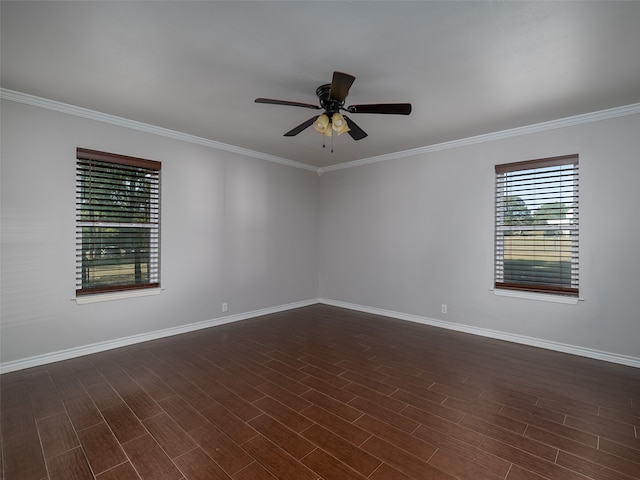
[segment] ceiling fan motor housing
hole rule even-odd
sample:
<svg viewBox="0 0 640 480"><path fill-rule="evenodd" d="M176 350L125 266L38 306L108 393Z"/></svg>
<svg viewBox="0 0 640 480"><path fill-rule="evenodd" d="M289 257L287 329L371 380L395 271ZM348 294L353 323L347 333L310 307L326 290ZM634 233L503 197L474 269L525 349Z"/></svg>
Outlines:
<svg viewBox="0 0 640 480"><path fill-rule="evenodd" d="M319 99L321 107L330 115L339 111L344 105L344 100L340 101L332 99L330 97L331 84L323 84L316 89L316 94Z"/></svg>

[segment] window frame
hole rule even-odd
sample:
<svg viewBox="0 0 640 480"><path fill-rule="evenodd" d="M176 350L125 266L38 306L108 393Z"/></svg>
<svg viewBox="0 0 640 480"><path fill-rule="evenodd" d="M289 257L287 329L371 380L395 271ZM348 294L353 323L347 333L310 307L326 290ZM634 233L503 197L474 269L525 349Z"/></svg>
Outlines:
<svg viewBox="0 0 640 480"><path fill-rule="evenodd" d="M546 294L579 298L579 154L567 155L495 165L494 256L494 288L498 291L508 291L538 294ZM520 282L511 280L505 282L505 250L513 255L514 250L507 250L505 237L509 236L509 232L526 231L531 237L555 230L563 230L562 235L568 237L567 243L569 247L562 245L558 254L557 264L562 263L561 256L568 256L569 270L568 274L560 268L563 273L556 273L555 282L570 280L570 286L560 285L552 281L544 283L532 280ZM571 182L567 185L560 183L563 193L548 197L543 196L545 203L541 201L532 202L538 208L543 205L567 203L570 207L563 213L566 217L554 218L559 222L540 224L535 218L535 213L527 223L505 223L508 209L506 199L514 198L509 189L517 182L509 183L509 175L521 175L526 187L543 190L545 183L550 183L557 189L558 180L550 180L542 174L540 181L527 180L528 176L532 177L541 169L556 168L558 173L566 166L568 174L560 173L563 182L565 175ZM535 240L526 240L522 243L529 249L523 250L530 258L539 255L538 244ZM520 272L533 272L539 265L521 268Z"/></svg>
<svg viewBox="0 0 640 480"><path fill-rule="evenodd" d="M78 147L76 151L76 245L75 267L76 275L76 297L87 300L92 296L102 295L117 298L118 294L157 291L160 287L160 205L161 183L161 162ZM125 258L132 252L134 269L139 266L142 271L140 251L144 251L146 272L139 282L135 272L133 281L126 281L101 285L86 281L90 274L88 269L97 267L96 255L97 248L94 243L89 249L85 244L86 228L97 229L118 229L121 236L128 228L128 236L137 231L129 242L140 242L140 233L149 232L142 236L142 248L127 250L122 247L126 244L123 239L112 241L118 249L120 254L113 256ZM109 216L118 216L117 220L100 218L99 209L107 204L97 201L93 208L87 209L86 196L87 185L93 196L93 179L105 186L111 179L100 179L98 172L100 168L119 169L123 175L143 174L149 178L148 195L144 193L143 200L146 216L144 220L136 219L134 207L129 210L122 208ZM110 260L100 259L100 265L116 268L123 261L119 258ZM111 192L122 192L122 196L131 199L131 193L115 189ZM103 238L101 233L97 233L95 238ZM96 166L95 174L92 165Z"/></svg>

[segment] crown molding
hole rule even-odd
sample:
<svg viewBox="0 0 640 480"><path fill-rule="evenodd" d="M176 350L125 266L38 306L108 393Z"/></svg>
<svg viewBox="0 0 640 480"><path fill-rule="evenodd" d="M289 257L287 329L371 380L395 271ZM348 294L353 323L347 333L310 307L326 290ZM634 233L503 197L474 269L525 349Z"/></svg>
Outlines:
<svg viewBox="0 0 640 480"><path fill-rule="evenodd" d="M349 168L408 157L465 146L514 137L572 126L631 115L640 114L640 103L603 110L520 127L431 145L353 161L317 169L320 176L325 172Z"/></svg>
<svg viewBox="0 0 640 480"><path fill-rule="evenodd" d="M93 120L170 138L250 157L310 171L317 172L317 168L310 165L256 151L251 150L180 132L100 112L15 91L2 88L0 92L0 98L37 107Z"/></svg>
<svg viewBox="0 0 640 480"><path fill-rule="evenodd" d="M46 109L68 114L187 142L301 169L315 172L320 176L326 172L410 157L428 153L514 137L625 116L640 114L640 103L623 106L510 129L460 139L352 161L320 168L292 160L176 131L63 103L7 89L0 88L0 98Z"/></svg>

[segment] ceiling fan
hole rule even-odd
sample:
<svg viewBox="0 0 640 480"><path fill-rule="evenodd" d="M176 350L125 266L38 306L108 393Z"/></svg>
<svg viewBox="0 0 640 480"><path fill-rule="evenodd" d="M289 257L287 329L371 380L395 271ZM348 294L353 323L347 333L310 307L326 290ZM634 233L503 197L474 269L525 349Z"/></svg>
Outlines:
<svg viewBox="0 0 640 480"><path fill-rule="evenodd" d="M325 110L322 114L311 118L284 134L284 136L295 136L312 125L316 131L327 136L332 136L334 132L340 135L347 132L355 140L361 140L368 135L355 122L345 115L340 114L340 110L353 114L367 113L376 114L410 115L412 107L410 103L388 103L353 105L345 107L345 101L355 77L346 73L334 71L331 84L323 84L316 89L316 94L319 100L319 105L299 102L265 98L257 98L254 102L259 103L301 107L317 110Z"/></svg>

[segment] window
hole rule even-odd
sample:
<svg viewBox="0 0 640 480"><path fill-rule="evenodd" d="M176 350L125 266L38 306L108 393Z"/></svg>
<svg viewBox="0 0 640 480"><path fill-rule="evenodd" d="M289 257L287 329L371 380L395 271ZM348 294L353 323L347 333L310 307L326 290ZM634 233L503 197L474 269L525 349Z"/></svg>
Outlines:
<svg viewBox="0 0 640 480"><path fill-rule="evenodd" d="M158 288L160 273L159 234L160 162L78 148L76 168L76 295L82 295L138 289Z"/></svg>
<svg viewBox="0 0 640 480"><path fill-rule="evenodd" d="M578 296L578 222L579 218L578 199L578 155L565 156L499 165L495 166L496 178L495 223L495 288L519 290L534 292Z"/></svg>

